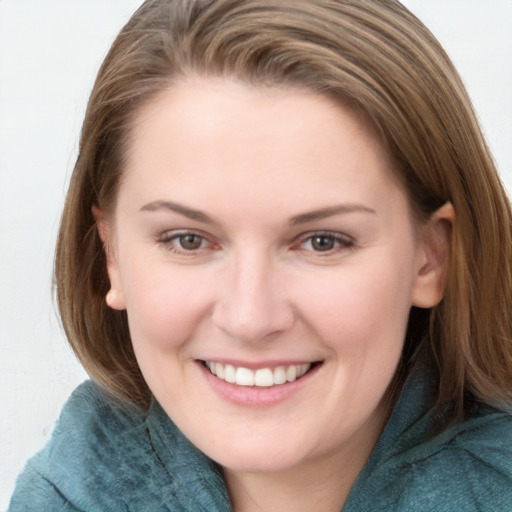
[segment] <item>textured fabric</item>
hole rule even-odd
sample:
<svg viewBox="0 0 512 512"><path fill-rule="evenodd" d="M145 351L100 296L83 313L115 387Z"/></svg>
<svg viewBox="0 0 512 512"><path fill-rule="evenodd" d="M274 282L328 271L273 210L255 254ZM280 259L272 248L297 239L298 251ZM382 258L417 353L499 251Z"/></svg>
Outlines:
<svg viewBox="0 0 512 512"><path fill-rule="evenodd" d="M219 468L187 441L156 402L147 417L136 411L125 410L112 403L95 384L87 382L76 390L66 405L52 438L45 448L29 462L18 480L9 511L114 512L121 511L226 512L231 510L227 493ZM434 418L424 412L431 399L431 387L426 373L417 370L409 378L392 415L367 464L354 485L342 512L386 511L419 512L512 511L512 417L485 407L476 410L469 420L446 431L436 437L431 436Z"/></svg>
<svg viewBox="0 0 512 512"><path fill-rule="evenodd" d="M64 408L52 438L46 447L30 461L18 480L9 511L67 511L108 512L147 511L206 512L231 510L222 477L215 464L193 447L176 428L158 404L154 403L148 417L135 410L126 410L111 402L96 384L87 381L75 391Z"/></svg>
<svg viewBox="0 0 512 512"><path fill-rule="evenodd" d="M342 512L386 511L415 512L512 512L512 415L500 413L487 406L482 406L474 411L470 419L445 431L436 437L432 435L436 418L425 411L433 396L433 381L428 379L424 371L416 371L411 375L389 420L368 462L354 485Z"/></svg>

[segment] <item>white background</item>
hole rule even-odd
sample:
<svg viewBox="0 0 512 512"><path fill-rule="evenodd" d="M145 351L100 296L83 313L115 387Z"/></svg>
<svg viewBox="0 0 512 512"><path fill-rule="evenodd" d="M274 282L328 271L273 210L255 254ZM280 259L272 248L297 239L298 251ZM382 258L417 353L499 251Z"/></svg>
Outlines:
<svg viewBox="0 0 512 512"><path fill-rule="evenodd" d="M50 434L62 404L73 389L85 376L63 338L52 301L51 276L55 239L66 186L76 154L78 136L87 98L97 69L115 35L142 0L0 0L0 510L6 509L16 476L27 458L41 447ZM512 191L512 0L404 0L405 4L423 20L440 40L457 65L467 85L506 184Z"/></svg>

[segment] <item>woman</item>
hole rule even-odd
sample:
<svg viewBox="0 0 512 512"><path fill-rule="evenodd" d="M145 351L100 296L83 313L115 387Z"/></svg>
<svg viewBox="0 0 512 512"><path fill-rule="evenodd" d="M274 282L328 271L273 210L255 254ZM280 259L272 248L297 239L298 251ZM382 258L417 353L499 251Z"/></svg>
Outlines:
<svg viewBox="0 0 512 512"><path fill-rule="evenodd" d="M119 34L99 73L86 114L78 159L69 189L57 247L56 280L59 305L68 340L93 380L77 390L66 406L52 440L21 475L9 509L74 510L507 510L512 502L511 425L512 380L511 271L511 216L508 202L460 80L441 47L422 24L396 1L148 0Z"/></svg>

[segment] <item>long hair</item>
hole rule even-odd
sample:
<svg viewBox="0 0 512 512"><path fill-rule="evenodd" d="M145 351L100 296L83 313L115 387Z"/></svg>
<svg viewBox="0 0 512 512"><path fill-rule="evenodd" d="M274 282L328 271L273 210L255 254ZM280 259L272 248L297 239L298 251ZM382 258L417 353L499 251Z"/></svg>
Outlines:
<svg viewBox="0 0 512 512"><path fill-rule="evenodd" d="M104 250L91 211L93 204L110 213L114 208L133 122L141 107L177 80L191 76L227 76L250 84L302 87L358 108L371 121L397 163L396 172L406 189L418 221L423 221L448 200L456 211L444 300L432 310L411 310L406 347L408 353L421 342L427 345L439 375L438 404L449 405L451 420L461 414L469 402L476 400L505 408L512 400L512 226L510 205L462 82L442 47L423 24L396 0L147 0L118 35L102 65L90 98L81 135L79 153L69 188L57 244L55 279L60 314L69 342L89 374L120 399L147 408L151 394L141 374L132 349L126 314L107 308L104 298L109 287Z"/></svg>

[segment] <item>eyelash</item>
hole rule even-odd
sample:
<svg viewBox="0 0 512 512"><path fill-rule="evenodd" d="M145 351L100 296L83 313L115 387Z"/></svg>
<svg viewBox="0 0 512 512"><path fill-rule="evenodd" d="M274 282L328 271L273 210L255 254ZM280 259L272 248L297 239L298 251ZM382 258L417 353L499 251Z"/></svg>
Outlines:
<svg viewBox="0 0 512 512"><path fill-rule="evenodd" d="M347 235L334 232L322 231L310 233L301 236L297 243L292 246L292 250L306 250L320 256L324 255L329 256L341 251L354 248L354 240ZM179 255L190 256L197 255L198 252L204 249L209 245L215 249L215 244L211 243L203 234L193 231L182 231L180 232L171 232L160 235L157 240L157 243L162 246L168 251ZM200 246L194 249L187 249L183 247L183 240L187 237L197 237L200 242ZM324 238L334 246L325 250L315 250L313 246L314 240ZM307 243L311 244L311 248L307 249L303 246Z"/></svg>
<svg viewBox="0 0 512 512"><path fill-rule="evenodd" d="M210 244L213 248L214 244L210 243L207 238L203 235L194 231L183 231L179 232L164 233L158 237L157 242L160 245L170 252L181 255L190 256L196 255L198 251L200 251L205 248L203 244ZM196 249L185 249L182 245L180 241L186 238L187 236L200 238L201 246ZM181 248L177 247L181 244Z"/></svg>
<svg viewBox="0 0 512 512"><path fill-rule="evenodd" d="M299 243L296 247L299 249L304 249L304 244L308 243L313 244L315 239L325 238L334 244L334 247L324 250L305 249L319 255L324 255L326 256L331 255L343 250L354 248L354 240L347 235L334 232L324 231L326 232L318 232L310 233L300 239Z"/></svg>

